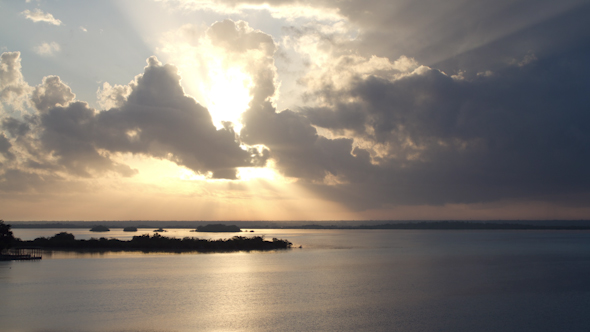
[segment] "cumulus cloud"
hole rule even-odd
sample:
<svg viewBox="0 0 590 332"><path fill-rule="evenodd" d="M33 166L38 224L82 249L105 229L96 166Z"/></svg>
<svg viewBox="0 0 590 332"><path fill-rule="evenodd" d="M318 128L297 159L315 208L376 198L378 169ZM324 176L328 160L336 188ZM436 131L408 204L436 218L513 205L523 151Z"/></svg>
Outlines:
<svg viewBox="0 0 590 332"><path fill-rule="evenodd" d="M249 28L245 22L237 22L226 20L212 25L208 33L213 43L232 53L238 53L241 59L246 59L242 64L252 77L253 83L250 93L251 99L249 107L242 116L243 126L240 137L243 142L250 145L262 145L268 147L278 169L286 176L324 183L327 177L341 181L347 181L349 177L357 177L361 166L369 163L368 153L353 148L351 139L328 139L319 135L316 130L302 114L288 110L277 112L273 102L276 92L277 83L274 57L277 47L270 35ZM341 167L348 164L351 168Z"/></svg>
<svg viewBox="0 0 590 332"><path fill-rule="evenodd" d="M57 53L61 50L61 48L59 44L55 42L54 42L49 43L45 42L40 45L35 47L34 50L36 53L42 56L51 56Z"/></svg>
<svg viewBox="0 0 590 332"><path fill-rule="evenodd" d="M242 150L237 141L235 132L231 128L215 129L208 111L194 100L184 94L176 68L170 65L162 65L155 57L151 57L143 75L137 77L132 84L132 90L122 107L101 112L96 117L101 128L112 128L105 132L100 141L101 146L112 151L152 154L156 157L169 159L198 173L205 174L211 172L213 178L235 178L236 167L245 167L264 164L264 157L255 149Z"/></svg>
<svg viewBox="0 0 590 332"><path fill-rule="evenodd" d="M111 160L109 154L118 152L140 154L171 160L200 174L209 174L214 178L236 178L236 167L262 166L266 158L256 149L241 149L232 128L215 129L208 111L194 100L184 94L176 68L170 65L163 65L154 57L150 57L144 74L138 76L127 88L103 86L103 91L112 108L98 113L80 101L65 105L74 98L56 78L46 79L43 86L52 86L34 102L41 112L39 119L42 130L41 139L45 147L53 152L62 166L79 175L89 176L91 172L117 171L125 175L133 175L132 170Z"/></svg>
<svg viewBox="0 0 590 332"><path fill-rule="evenodd" d="M30 92L31 88L24 80L21 70L21 63L20 52L4 52L0 57L0 101L15 106L16 108L20 108L25 100L26 95Z"/></svg>
<svg viewBox="0 0 590 332"><path fill-rule="evenodd" d="M540 66L542 61L537 58L535 66L511 66L497 69L493 74L465 77L462 72L453 75L419 64L417 60L403 56L394 61L383 57L340 54L340 50L329 49L324 55L321 64L313 65L301 82L308 90L306 94L314 106L279 112L273 104L277 83L273 55L277 48L270 37L261 32L245 29L244 23L228 21L213 24L208 33L213 43L246 59L244 65L253 78L249 108L242 116L243 126L240 137L245 144L266 146L280 171L317 193L359 209L400 204L440 204L486 202L505 198L516 199L547 197L582 190L586 186L587 172L579 166L587 162L586 114L581 111L581 94L574 92L564 95L557 82L583 80L584 74L568 67L551 68L556 80L545 84L541 77L548 67ZM563 112L555 101L571 99L569 112ZM571 176L556 175L560 164L567 167Z"/></svg>
<svg viewBox="0 0 590 332"><path fill-rule="evenodd" d="M32 95L31 99L36 108L41 112L47 112L48 110L57 106L66 106L75 99L75 94L71 91L70 87L63 83L58 76L49 76L43 78L43 82L34 89Z"/></svg>
<svg viewBox="0 0 590 332"><path fill-rule="evenodd" d="M98 102L100 106L104 109L109 109L122 106L127 100L127 98L131 92L132 88L128 85L119 85L111 86L108 82L104 82L102 88L98 88L97 94Z"/></svg>
<svg viewBox="0 0 590 332"><path fill-rule="evenodd" d="M28 19L34 22L45 22L54 25L58 26L62 24L62 21L53 17L53 15L49 13L45 13L41 10L37 8L38 9L32 10L34 11L26 10L21 13L24 16Z"/></svg>
<svg viewBox="0 0 590 332"><path fill-rule="evenodd" d="M387 78L372 76L355 80L347 87L337 90L327 85L321 93L329 95L328 102L322 107L308 108L304 111L311 123L337 134L346 133L362 145L371 146L373 180L353 187L371 200L365 202L388 204L434 204L486 202L504 198L519 199L535 197L557 197L566 193L585 192L590 182L590 172L582 166L590 161L589 114L584 109L589 97L576 91L569 91L562 87L562 82L577 82L583 86L589 86L585 77L590 71L588 65L572 67L562 65L572 60L581 65L582 55L564 54L559 61L538 59L537 67L508 67L491 75L482 75L472 80L458 80L436 69L421 67L410 75ZM342 196L342 193L321 189L328 195ZM345 200L359 203L358 197L353 195ZM552 80L543 80L550 73Z"/></svg>
<svg viewBox="0 0 590 332"><path fill-rule="evenodd" d="M147 60L144 74L139 75L127 86L104 84L99 93L102 105L109 107L99 112L84 102L75 101L75 93L57 76L47 76L30 94L31 103L39 112L21 119L7 117L2 120L3 131L8 135L0 137L0 154L12 159L10 149L16 148L21 156L19 165L12 165L21 172L30 173L32 177L40 171L49 172L59 172L82 177L91 177L111 172L127 176L135 175L137 171L115 160L114 156L119 153L137 154L170 160L195 172L213 178L236 179L237 167L255 167L264 166L269 152L260 148L241 148L237 135L230 126L219 130L214 127L210 115L206 109L184 93L177 70L174 66L161 64L154 56ZM7 69L3 76L7 86L20 78L20 67L16 66L18 54L4 54L3 58L14 65L16 74Z"/></svg>

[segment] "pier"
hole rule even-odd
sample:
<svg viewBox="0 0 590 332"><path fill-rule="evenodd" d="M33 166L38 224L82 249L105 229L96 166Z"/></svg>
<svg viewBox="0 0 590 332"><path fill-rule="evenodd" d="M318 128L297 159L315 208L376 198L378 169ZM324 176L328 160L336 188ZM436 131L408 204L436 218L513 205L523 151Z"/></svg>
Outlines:
<svg viewBox="0 0 590 332"><path fill-rule="evenodd" d="M42 259L42 249L35 247L20 247L16 248L12 248L4 251L0 254L0 261L21 260L38 260Z"/></svg>

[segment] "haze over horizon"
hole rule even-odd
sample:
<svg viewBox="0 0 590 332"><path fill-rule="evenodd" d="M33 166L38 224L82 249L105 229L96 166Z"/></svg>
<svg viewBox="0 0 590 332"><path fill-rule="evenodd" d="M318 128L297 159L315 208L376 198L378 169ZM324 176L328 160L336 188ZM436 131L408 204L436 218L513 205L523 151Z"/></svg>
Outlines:
<svg viewBox="0 0 590 332"><path fill-rule="evenodd" d="M11 221L72 220L273 220L497 220L590 219L590 19L590 4L584 0L438 1L236 0L0 1L0 219Z"/></svg>

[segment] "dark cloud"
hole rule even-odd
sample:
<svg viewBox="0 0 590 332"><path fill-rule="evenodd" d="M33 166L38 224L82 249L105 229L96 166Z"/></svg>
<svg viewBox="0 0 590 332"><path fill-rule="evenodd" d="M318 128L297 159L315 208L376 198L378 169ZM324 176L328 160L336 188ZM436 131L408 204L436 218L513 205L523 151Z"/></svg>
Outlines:
<svg viewBox="0 0 590 332"><path fill-rule="evenodd" d="M93 175L92 172L101 173L108 171L115 171L127 176L133 175L134 171L127 166L113 162L108 155L101 155L98 150L97 139L101 130L97 125L95 113L85 102L75 102L66 107L53 107L40 116L42 131L40 137L43 146L57 158L57 162L71 173L80 176L88 177Z"/></svg>
<svg viewBox="0 0 590 332"><path fill-rule="evenodd" d="M369 163L368 154L362 154L357 157L352 155L352 139L340 139L332 140L318 135L316 130L305 117L300 114L287 110L279 113L250 109L244 115L244 127L242 131L242 140L249 144L263 144L270 149L272 157L276 160L278 167L286 176L310 180L322 181L327 174L337 175L345 178L352 176L352 169L358 164Z"/></svg>
<svg viewBox="0 0 590 332"><path fill-rule="evenodd" d="M17 137L24 136L30 129L29 125L26 123L10 117L9 117L2 120L2 129L6 130L12 137Z"/></svg>
<svg viewBox="0 0 590 332"><path fill-rule="evenodd" d="M13 146L11 144L6 137L2 134L0 134L0 155L9 160L13 159L15 155L8 150Z"/></svg>
<svg viewBox="0 0 590 332"><path fill-rule="evenodd" d="M278 8L292 5L307 6L326 12L335 11L361 32L353 40L343 41L324 33L321 39L340 52L346 53L351 51L366 56L377 55L395 59L403 55L415 58L421 63L446 71L455 70L477 70L487 66L500 65L512 57L521 57L531 50L537 53L551 52L576 43L582 38L589 38L588 18L590 6L586 0L553 1L549 0L491 0L475 1L453 0L444 1L430 0L398 0L394 1L364 0L339 1L335 0L306 1L296 0L248 0L234 1L229 3L264 4ZM319 32L306 30L306 34Z"/></svg>
<svg viewBox="0 0 590 332"><path fill-rule="evenodd" d="M478 44L476 47L458 50L452 54L434 59L430 62L431 66L452 73L462 70L468 75L476 75L479 71L492 70L499 70L508 64L521 63L533 54L538 58L543 58L547 59L561 56L565 53L575 52L590 39L590 22L586 19L590 13L590 5L584 1L574 1L558 2L544 1L540 2L526 1L517 6L519 10L512 12L508 12L513 21L517 22L518 17L523 17L522 22L518 29ZM488 20L496 19L497 25L503 22L497 14ZM535 13L531 17L526 17L527 12Z"/></svg>
<svg viewBox="0 0 590 332"><path fill-rule="evenodd" d="M386 147L388 154L374 157L378 164L372 167L374 181L353 185L358 194L338 198L359 203L358 195L365 196L370 204L432 204L488 202L503 199L552 199L564 195L587 193L590 186L590 171L586 166L590 160L590 114L587 107L590 98L586 92L590 85L590 67L586 60L590 54L590 49L583 49L549 58L540 58L525 65L516 63L488 76L483 75L470 80L450 77L435 69L430 69L399 79L389 80L372 76L365 79L358 79L346 90L334 91L328 86L326 92L334 102L331 107L310 108L305 111L311 123L337 133L348 132L358 139ZM335 188L314 188L330 195L343 196ZM352 96L355 102L346 102Z"/></svg>
<svg viewBox="0 0 590 332"><path fill-rule="evenodd" d="M565 195L583 195L590 186L590 174L583 165L589 162L587 97L583 92L588 86L588 66L583 60L588 53L583 49L577 54L567 52L555 57L540 58L531 52L491 72L465 77L460 75L452 77L436 69L421 67L405 77L381 71L378 75L353 75L350 83L343 88L327 83L319 88L316 81L310 94L326 103L323 107L277 112L269 100L275 90L263 88L273 84L273 72L259 62L253 66L258 74L250 108L244 113L241 139L248 144L263 144L269 148L279 170L315 192L358 209L375 208L385 205L418 204L476 203L510 199L557 199ZM324 128L343 138L332 139L318 135L315 126ZM351 61L343 61L342 65L334 66L336 71L346 70L346 64L357 65ZM326 76L339 74L328 71Z"/></svg>
<svg viewBox="0 0 590 332"><path fill-rule="evenodd" d="M207 110L193 99L184 94L176 68L170 65L162 65L155 57L151 57L143 75L137 77L136 81L131 84L131 92L124 103L118 108L97 112L84 103L78 102L72 103L67 107L53 107L41 115L42 138L43 144L57 156L62 164L79 175L88 175L87 168L100 172L109 170L119 172L125 175L131 175L135 172L127 166L115 163L107 155L99 153L100 148L110 153L118 152L149 155L157 158L168 159L199 173L204 174L211 171L214 178L236 178L236 167L247 167L257 165L264 165L264 156L255 149L243 150L239 145L236 135L231 128L216 129Z"/></svg>

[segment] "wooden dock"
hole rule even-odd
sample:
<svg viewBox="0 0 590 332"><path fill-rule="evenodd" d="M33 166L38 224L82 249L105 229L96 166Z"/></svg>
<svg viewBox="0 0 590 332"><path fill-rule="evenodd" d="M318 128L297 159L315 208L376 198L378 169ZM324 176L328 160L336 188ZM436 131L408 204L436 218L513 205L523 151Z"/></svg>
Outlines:
<svg viewBox="0 0 590 332"><path fill-rule="evenodd" d="M42 259L42 248L21 247L18 248L12 248L5 251L0 254L0 261L23 260L38 260Z"/></svg>

